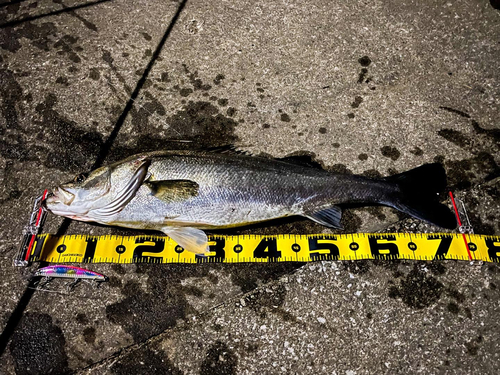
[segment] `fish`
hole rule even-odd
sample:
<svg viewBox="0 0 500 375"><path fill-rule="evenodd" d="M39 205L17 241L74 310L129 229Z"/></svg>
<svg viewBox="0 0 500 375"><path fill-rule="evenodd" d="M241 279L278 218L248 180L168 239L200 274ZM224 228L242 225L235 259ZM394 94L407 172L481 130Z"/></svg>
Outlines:
<svg viewBox="0 0 500 375"><path fill-rule="evenodd" d="M71 278L76 280L78 279L93 280L101 282L109 280L106 276L93 271L74 266L64 265L53 265L44 267L37 270L34 275L36 277L59 278Z"/></svg>
<svg viewBox="0 0 500 375"><path fill-rule="evenodd" d="M205 230L231 228L291 216L302 216L329 228L341 229L342 206L385 205L437 226L452 229L456 227L456 219L450 209L439 201L439 193L446 188L446 172L440 163L425 164L409 171L383 178L372 178L360 175L335 173L298 161L296 157L274 159L249 155L239 152L233 148L219 148L214 150L184 151L169 150L137 154L118 162L97 169L87 174L80 174L72 181L55 188L43 203L51 213L76 220L137 229L162 231L186 250L200 254L206 253L209 248Z"/></svg>

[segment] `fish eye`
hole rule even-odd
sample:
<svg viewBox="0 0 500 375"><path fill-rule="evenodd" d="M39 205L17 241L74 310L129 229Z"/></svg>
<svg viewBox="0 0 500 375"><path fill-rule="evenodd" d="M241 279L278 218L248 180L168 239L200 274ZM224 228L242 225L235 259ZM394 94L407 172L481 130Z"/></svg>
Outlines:
<svg viewBox="0 0 500 375"><path fill-rule="evenodd" d="M88 173L83 173L79 174L79 175L75 177L74 182L79 183L81 183L85 181L88 176Z"/></svg>

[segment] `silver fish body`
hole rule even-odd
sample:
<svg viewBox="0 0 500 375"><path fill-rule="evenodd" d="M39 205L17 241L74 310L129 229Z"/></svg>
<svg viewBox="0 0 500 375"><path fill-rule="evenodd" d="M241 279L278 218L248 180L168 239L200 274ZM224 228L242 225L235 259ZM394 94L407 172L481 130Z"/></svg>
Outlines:
<svg viewBox="0 0 500 375"><path fill-rule="evenodd" d="M84 182L63 185L46 202L48 209L57 214L80 220L140 229L150 229L163 231L186 249L196 252L206 251L206 236L201 229L227 228L294 215L301 215L327 226L340 228L341 211L337 204L381 204L393 207L417 217L445 227L456 225L450 211L436 201L435 190L443 188L443 169L437 164L426 165L403 174L384 179L373 179L362 176L332 173L320 169L289 162L230 153L179 151L166 151L137 155L99 170L98 184L92 172ZM438 180L435 187L422 189L422 178L435 176ZM100 194L88 194L97 185L101 186ZM405 195L422 194L427 201ZM81 209L77 212L71 207L80 204ZM94 201L89 203L89 196L93 196ZM119 180L121 187L115 187ZM86 195L79 190L87 191Z"/></svg>

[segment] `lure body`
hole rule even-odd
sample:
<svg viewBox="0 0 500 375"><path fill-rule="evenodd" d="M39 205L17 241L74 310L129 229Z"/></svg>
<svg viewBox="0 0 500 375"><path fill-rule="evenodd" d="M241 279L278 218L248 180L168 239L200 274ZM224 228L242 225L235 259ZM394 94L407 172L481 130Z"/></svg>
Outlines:
<svg viewBox="0 0 500 375"><path fill-rule="evenodd" d="M36 271L34 276L53 278L64 278L79 279L88 280L103 281L107 281L107 277L103 275L96 272L84 269L79 267L66 265L53 265L41 268Z"/></svg>

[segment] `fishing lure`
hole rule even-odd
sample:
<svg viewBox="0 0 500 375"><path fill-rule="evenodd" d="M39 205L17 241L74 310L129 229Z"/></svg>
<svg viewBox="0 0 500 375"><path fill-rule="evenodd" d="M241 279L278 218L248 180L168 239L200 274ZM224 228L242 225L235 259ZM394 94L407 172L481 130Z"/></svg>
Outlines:
<svg viewBox="0 0 500 375"><path fill-rule="evenodd" d="M50 281L56 278L69 279L73 279L73 282L67 285L67 292L69 293L78 282L82 281L96 282L99 284L102 282L108 281L108 277L93 271L74 266L64 265L53 265L41 268L39 268L32 277L42 277L42 280L37 285L35 289L44 291L55 292L52 290L45 288Z"/></svg>
<svg viewBox="0 0 500 375"><path fill-rule="evenodd" d="M103 282L109 280L106 276L93 271L74 266L62 265L53 265L44 267L37 270L34 275L36 277L61 278L71 278L77 280L77 279L98 281Z"/></svg>

